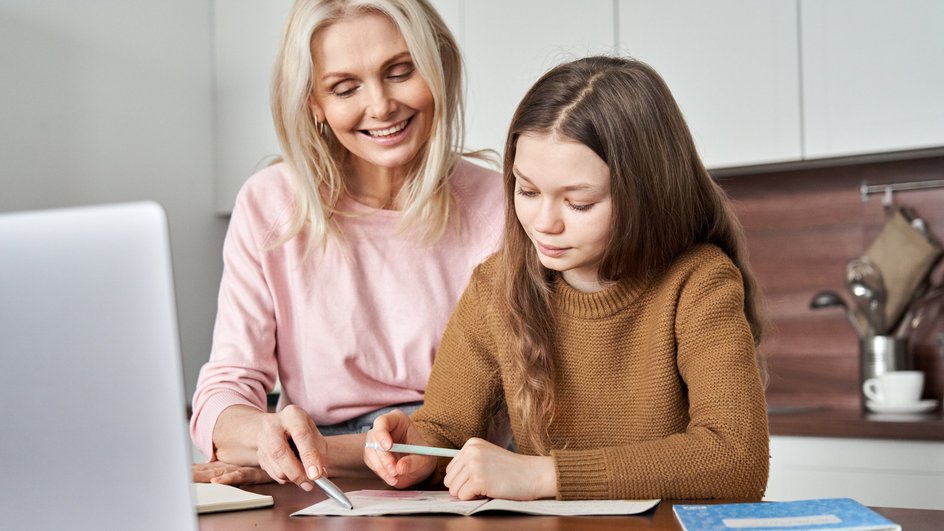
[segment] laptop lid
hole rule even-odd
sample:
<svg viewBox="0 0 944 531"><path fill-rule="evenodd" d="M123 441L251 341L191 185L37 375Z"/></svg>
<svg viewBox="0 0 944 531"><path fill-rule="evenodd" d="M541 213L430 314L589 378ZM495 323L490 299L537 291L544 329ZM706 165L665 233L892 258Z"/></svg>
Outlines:
<svg viewBox="0 0 944 531"><path fill-rule="evenodd" d="M0 214L0 406L3 491L0 495L0 527L10 529L117 529L196 530L190 487L190 448L188 439L167 224L163 209L155 203L130 203L92 207Z"/></svg>

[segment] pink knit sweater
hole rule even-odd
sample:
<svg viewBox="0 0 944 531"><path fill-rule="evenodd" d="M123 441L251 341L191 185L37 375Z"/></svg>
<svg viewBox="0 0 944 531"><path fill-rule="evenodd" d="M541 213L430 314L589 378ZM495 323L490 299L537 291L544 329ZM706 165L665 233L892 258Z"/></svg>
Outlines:
<svg viewBox="0 0 944 531"><path fill-rule="evenodd" d="M422 400L436 349L450 314L469 279L473 268L498 247L503 223L503 193L500 175L464 161L452 181L460 218L434 246L422 245L397 232L401 212L373 209L346 199L341 207L356 214L338 219L344 242L333 240L304 260L305 241L300 236L276 248L269 248L293 210L291 177L285 164L270 165L249 179L237 197L223 251L224 265L211 357L201 371L193 401L191 436L203 453L213 459L212 432L220 412L231 405L242 404L265 410L267 392L273 388L277 374L283 387L280 407L292 403L305 409L319 425L337 423L385 406Z"/></svg>

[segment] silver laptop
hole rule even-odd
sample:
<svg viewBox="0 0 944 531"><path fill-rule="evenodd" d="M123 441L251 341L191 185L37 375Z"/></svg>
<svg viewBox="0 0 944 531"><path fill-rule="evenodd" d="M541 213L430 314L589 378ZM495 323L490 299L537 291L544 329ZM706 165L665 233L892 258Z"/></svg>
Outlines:
<svg viewBox="0 0 944 531"><path fill-rule="evenodd" d="M131 203L81 208L0 214L0 460L0 527L7 529L118 529L193 530L197 527L190 491L190 448L186 432L185 405L166 217L157 203Z"/></svg>

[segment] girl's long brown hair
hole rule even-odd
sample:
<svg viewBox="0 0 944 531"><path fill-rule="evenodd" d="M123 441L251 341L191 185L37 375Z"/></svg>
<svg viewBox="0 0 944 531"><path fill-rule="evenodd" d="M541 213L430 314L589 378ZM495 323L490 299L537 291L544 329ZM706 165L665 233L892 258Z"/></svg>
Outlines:
<svg viewBox="0 0 944 531"><path fill-rule="evenodd" d="M508 402L508 406L524 424L532 445L540 454L548 451L547 428L553 420L555 406L554 321L551 302L555 272L542 267L533 245L517 220L514 207L515 179L512 172L518 137L523 134L555 134L588 146L609 166L613 207L611 234L599 271L601 281L613 281L656 274L666 268L681 253L702 241L719 246L741 271L744 287L744 309L756 346L760 341L764 327L758 308L758 289L748 264L743 232L721 188L713 181L700 160L691 135L680 110L663 79L649 66L636 60L612 57L589 57L560 65L543 75L523 98L512 119L504 153L504 179L506 203L504 287L508 305L507 318L512 332L515 361L522 382Z"/></svg>

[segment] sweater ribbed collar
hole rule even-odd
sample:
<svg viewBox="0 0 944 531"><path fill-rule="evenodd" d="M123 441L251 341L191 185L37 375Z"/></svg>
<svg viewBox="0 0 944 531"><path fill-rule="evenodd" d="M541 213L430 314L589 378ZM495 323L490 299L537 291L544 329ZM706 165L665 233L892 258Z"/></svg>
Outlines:
<svg viewBox="0 0 944 531"><path fill-rule="evenodd" d="M650 284L649 277L624 279L597 292L582 292L571 287L559 274L555 281L555 292L556 306L558 310L568 315L580 318L593 319L609 317L633 304Z"/></svg>

